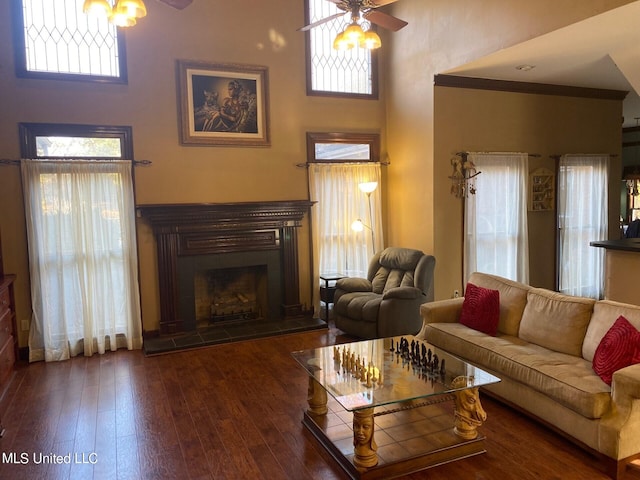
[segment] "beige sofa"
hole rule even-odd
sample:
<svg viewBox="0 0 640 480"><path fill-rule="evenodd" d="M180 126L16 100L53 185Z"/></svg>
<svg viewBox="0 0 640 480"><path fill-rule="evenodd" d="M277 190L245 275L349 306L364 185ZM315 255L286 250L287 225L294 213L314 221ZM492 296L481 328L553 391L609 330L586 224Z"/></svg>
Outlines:
<svg viewBox="0 0 640 480"><path fill-rule="evenodd" d="M469 328L459 323L464 297L427 303L421 306L423 326L418 335L429 343L464 359L498 376L502 382L485 388L487 392L523 410L556 429L599 457L606 472L613 478L621 478L628 462L640 457L640 363L614 372L610 387L593 371L592 364L595 352L602 338L620 315L624 315L636 328L640 329L640 306L564 295L487 274L474 273L468 281L474 285L499 291L500 305L498 332L495 337Z"/></svg>

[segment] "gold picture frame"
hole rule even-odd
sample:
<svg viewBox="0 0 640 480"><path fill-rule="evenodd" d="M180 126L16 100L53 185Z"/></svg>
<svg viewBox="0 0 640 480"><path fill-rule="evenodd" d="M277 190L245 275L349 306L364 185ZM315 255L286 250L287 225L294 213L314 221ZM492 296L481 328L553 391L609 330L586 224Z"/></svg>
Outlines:
<svg viewBox="0 0 640 480"><path fill-rule="evenodd" d="M268 67L225 63L211 63L196 61L178 60L178 73L180 116L180 135L182 144L221 146L269 146L268 103Z"/></svg>

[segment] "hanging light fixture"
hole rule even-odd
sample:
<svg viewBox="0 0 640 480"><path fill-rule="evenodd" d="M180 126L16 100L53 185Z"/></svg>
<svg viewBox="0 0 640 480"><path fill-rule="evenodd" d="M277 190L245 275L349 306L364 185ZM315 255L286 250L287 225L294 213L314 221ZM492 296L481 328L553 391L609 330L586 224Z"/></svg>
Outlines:
<svg viewBox="0 0 640 480"><path fill-rule="evenodd" d="M333 48L339 50L346 50L351 49L357 46L363 48L370 50L380 48L382 44L379 36L371 28L371 24L367 21L361 21L359 9L356 5L351 12L351 23L341 32L334 38ZM361 26L365 25L366 30Z"/></svg>
<svg viewBox="0 0 640 480"><path fill-rule="evenodd" d="M143 0L117 0L113 6L108 0L85 0L83 7L83 12L91 15L95 14L101 16L106 16L110 22L119 27L128 27L137 24L137 19L146 16L147 12L146 7Z"/></svg>
<svg viewBox="0 0 640 480"><path fill-rule="evenodd" d="M129 17L133 17L137 19L145 17L147 13L146 6L142 0L118 0L116 7L122 9Z"/></svg>
<svg viewBox="0 0 640 480"><path fill-rule="evenodd" d="M360 41L359 45L361 48L365 48L370 50L380 48L382 44L381 45L381 40L377 33L371 30L366 30L364 37Z"/></svg>
<svg viewBox="0 0 640 480"><path fill-rule="evenodd" d="M333 48L337 50L347 50L351 49L355 46L354 45L350 43L344 33L345 32L340 32L336 37L333 44Z"/></svg>
<svg viewBox="0 0 640 480"><path fill-rule="evenodd" d="M112 12L112 8L110 3L106 0L85 0L83 7L83 13L91 15L97 15L110 16Z"/></svg>

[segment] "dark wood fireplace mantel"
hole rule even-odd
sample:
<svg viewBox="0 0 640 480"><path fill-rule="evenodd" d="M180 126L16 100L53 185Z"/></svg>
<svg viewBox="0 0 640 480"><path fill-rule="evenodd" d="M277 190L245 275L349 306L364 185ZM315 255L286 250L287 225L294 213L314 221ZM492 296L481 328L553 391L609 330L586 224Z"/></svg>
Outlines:
<svg viewBox="0 0 640 480"><path fill-rule="evenodd" d="M170 334L186 331L178 310L178 291L177 265L179 256L265 250L279 250L281 254L283 286L282 314L284 318L303 315L299 297L299 277L297 236L296 232L313 201L289 201L206 204L167 204L139 205L137 209L143 218L148 220L156 237L160 296L160 334Z"/></svg>

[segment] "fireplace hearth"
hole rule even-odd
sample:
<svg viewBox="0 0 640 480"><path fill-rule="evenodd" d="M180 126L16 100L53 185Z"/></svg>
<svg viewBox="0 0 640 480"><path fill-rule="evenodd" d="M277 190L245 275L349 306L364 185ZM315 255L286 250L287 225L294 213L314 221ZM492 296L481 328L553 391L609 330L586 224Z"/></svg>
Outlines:
<svg viewBox="0 0 640 480"><path fill-rule="evenodd" d="M152 226L157 244L160 310L159 335L183 334L214 325L260 321L269 325L310 316L300 303L297 230L313 202L307 201L280 201L255 203L140 205L138 211Z"/></svg>

